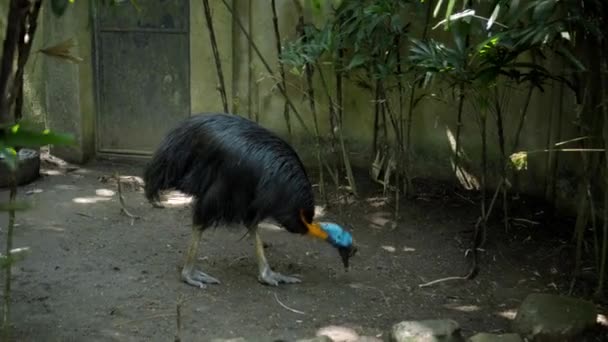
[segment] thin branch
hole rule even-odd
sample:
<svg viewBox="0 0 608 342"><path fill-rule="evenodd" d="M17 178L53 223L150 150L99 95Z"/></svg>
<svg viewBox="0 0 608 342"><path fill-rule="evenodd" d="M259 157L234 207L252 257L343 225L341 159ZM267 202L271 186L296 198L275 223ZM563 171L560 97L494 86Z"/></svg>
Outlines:
<svg viewBox="0 0 608 342"><path fill-rule="evenodd" d="M306 313L302 311L297 310L289 307L281 302L278 297L276 293L274 293L274 297L278 304L287 310L298 314L305 315Z"/></svg>

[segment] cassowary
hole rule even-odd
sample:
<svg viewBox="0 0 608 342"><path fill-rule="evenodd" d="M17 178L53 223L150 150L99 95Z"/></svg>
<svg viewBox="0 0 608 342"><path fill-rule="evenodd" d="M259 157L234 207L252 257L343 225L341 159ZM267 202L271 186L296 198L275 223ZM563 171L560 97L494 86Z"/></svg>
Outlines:
<svg viewBox="0 0 608 342"><path fill-rule="evenodd" d="M345 268L356 251L351 234L336 224L314 221L314 194L304 166L295 151L283 140L268 130L253 122L237 115L206 113L192 116L173 128L161 142L144 172L145 196L152 203L159 203L159 193L163 190L174 189L193 197L192 235L181 275L182 280L190 285L203 288L208 284L218 284L219 280L193 267L203 231L210 227L221 225L240 225L246 227L255 240L255 248L259 272L258 279L261 283L275 286L281 283L299 283L301 279L273 272L266 259L262 241L258 232L258 223L271 219L289 232L310 236L326 241L338 250Z"/></svg>

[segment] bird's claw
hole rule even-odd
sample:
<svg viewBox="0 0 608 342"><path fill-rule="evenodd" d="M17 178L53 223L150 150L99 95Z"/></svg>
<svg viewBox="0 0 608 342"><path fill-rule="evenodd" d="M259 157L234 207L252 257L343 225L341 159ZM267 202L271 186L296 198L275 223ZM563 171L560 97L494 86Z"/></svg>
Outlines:
<svg viewBox="0 0 608 342"><path fill-rule="evenodd" d="M190 272L182 272L182 280L188 284L202 289L206 288L206 284L220 284L219 280L201 271L194 270Z"/></svg>
<svg viewBox="0 0 608 342"><path fill-rule="evenodd" d="M278 286L280 283L289 284L301 283L300 279L295 277L283 275L277 272L272 271L271 269L267 268L259 274L258 279L261 283L268 285L274 286Z"/></svg>

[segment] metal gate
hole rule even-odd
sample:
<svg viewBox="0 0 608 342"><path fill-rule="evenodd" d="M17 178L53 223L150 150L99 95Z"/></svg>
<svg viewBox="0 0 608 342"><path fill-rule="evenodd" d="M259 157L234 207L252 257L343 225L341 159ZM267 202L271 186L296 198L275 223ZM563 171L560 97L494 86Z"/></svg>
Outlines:
<svg viewBox="0 0 608 342"><path fill-rule="evenodd" d="M103 4L103 1L94 1L94 19L96 99L97 103L96 144L98 153L111 154L150 155L166 132L180 120L190 115L190 83L189 0L156 0L136 1L138 9L128 0L122 0L116 5Z"/></svg>

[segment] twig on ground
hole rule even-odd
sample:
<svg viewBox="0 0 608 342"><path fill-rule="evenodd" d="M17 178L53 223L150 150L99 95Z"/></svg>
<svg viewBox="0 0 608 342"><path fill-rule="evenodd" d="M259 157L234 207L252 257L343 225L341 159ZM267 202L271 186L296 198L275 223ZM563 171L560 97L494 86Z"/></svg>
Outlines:
<svg viewBox="0 0 608 342"><path fill-rule="evenodd" d="M279 300L275 292L274 294L275 300L276 300L278 304L287 310L288 310L292 312L300 314L305 315L306 313L289 307L284 304Z"/></svg>
<svg viewBox="0 0 608 342"><path fill-rule="evenodd" d="M474 201L469 198L462 195L457 192L454 192L457 196L466 201L474 205L475 203Z"/></svg>
<svg viewBox="0 0 608 342"><path fill-rule="evenodd" d="M451 276L453 277L448 277L439 279L422 284L418 284L419 288L429 287L438 283L455 280L468 280L468 277L466 276Z"/></svg>
<svg viewBox="0 0 608 342"><path fill-rule="evenodd" d="M511 218L512 221L527 223L533 225L539 225L540 223L541 222L533 221L528 219L522 218Z"/></svg>
<svg viewBox="0 0 608 342"><path fill-rule="evenodd" d="M183 296L179 296L176 306L176 333L175 337L174 342L181 342L181 309L183 302Z"/></svg>

